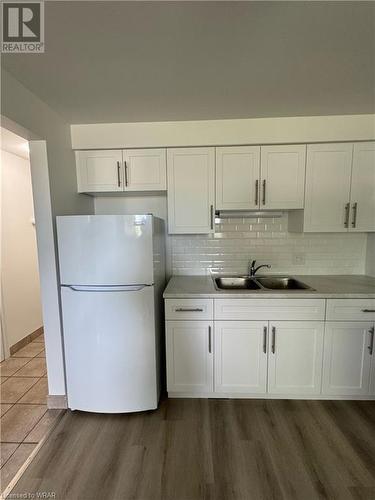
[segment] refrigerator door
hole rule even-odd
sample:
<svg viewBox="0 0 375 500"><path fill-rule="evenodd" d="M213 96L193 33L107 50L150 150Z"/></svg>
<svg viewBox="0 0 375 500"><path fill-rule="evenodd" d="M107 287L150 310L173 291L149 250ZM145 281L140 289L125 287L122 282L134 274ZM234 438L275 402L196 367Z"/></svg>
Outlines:
<svg viewBox="0 0 375 500"><path fill-rule="evenodd" d="M68 408L92 412L119 413L155 409L158 403L154 317L154 286L144 286L137 290L131 289L136 287L120 287L114 291L106 290L75 290L70 287L61 287L62 302L68 401Z"/></svg>
<svg viewBox="0 0 375 500"><path fill-rule="evenodd" d="M153 223L151 215L96 215L92 216L67 216L57 217L57 229L61 285L106 285L153 284L153 238L152 231Z"/></svg>

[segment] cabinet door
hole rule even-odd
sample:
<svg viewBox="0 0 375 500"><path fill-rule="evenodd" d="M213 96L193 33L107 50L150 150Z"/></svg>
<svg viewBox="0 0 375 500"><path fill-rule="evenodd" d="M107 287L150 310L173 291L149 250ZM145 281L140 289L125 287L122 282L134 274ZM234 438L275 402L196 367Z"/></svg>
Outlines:
<svg viewBox="0 0 375 500"><path fill-rule="evenodd" d="M213 392L213 339L212 322L204 321L166 321L166 328L167 370L167 392L202 393Z"/></svg>
<svg viewBox="0 0 375 500"><path fill-rule="evenodd" d="M370 388L369 392L371 396L375 396L375 325L373 324L369 332L370 336L368 348L372 359L371 362Z"/></svg>
<svg viewBox="0 0 375 500"><path fill-rule="evenodd" d="M283 145L279 146L261 146L261 177L260 175L261 187L260 206L267 209L302 209L304 205L305 172L306 154L306 145Z"/></svg>
<svg viewBox="0 0 375 500"><path fill-rule="evenodd" d="M371 329L374 323L360 322L327 322L325 330L324 356L323 373L323 394L340 395L345 395L349 396L358 395L366 395L369 391L369 381L371 365L371 355L369 349L369 344L371 340Z"/></svg>
<svg viewBox="0 0 375 500"><path fill-rule="evenodd" d="M270 341L268 377L268 390L270 394L304 394L308 395L321 393L321 379L323 348L324 322L288 322L270 322Z"/></svg>
<svg viewBox="0 0 375 500"><path fill-rule="evenodd" d="M168 214L168 226L170 234L187 234L210 233L214 232L214 165L215 161L214 148L174 148L168 149L167 158Z"/></svg>
<svg viewBox="0 0 375 500"><path fill-rule="evenodd" d="M305 194L304 227L304 232L348 232L348 209L350 189L352 153L353 144L329 144L307 145L306 185Z"/></svg>
<svg viewBox="0 0 375 500"><path fill-rule="evenodd" d="M76 151L76 162L77 176L78 192L108 192L123 191L123 178L122 155L122 151L118 150L105 150L103 151Z"/></svg>
<svg viewBox="0 0 375 500"><path fill-rule="evenodd" d="M166 149L135 149L123 151L125 171L125 191L155 191L166 190Z"/></svg>
<svg viewBox="0 0 375 500"><path fill-rule="evenodd" d="M266 393L267 368L267 338L268 322L234 321L217 321L215 324L215 341L214 345L215 359L215 392L233 393Z"/></svg>
<svg viewBox="0 0 375 500"><path fill-rule="evenodd" d="M375 231L375 142L368 142L354 144L351 191L351 219L349 229L351 231Z"/></svg>
<svg viewBox="0 0 375 500"><path fill-rule="evenodd" d="M259 205L259 185L260 163L260 146L243 146L241 147L220 147L216 148L216 209L238 210L243 209L256 209Z"/></svg>

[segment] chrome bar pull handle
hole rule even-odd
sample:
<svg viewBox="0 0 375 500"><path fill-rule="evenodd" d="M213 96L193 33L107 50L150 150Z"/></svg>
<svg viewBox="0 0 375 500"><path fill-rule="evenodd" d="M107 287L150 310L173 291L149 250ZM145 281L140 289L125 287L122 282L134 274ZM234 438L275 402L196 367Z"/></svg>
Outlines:
<svg viewBox="0 0 375 500"><path fill-rule="evenodd" d="M210 205L210 225L212 231L214 228L214 209L213 205Z"/></svg>
<svg viewBox="0 0 375 500"><path fill-rule="evenodd" d="M201 308L177 308L176 307L175 312L203 312L203 309Z"/></svg>
<svg viewBox="0 0 375 500"><path fill-rule="evenodd" d="M347 203L345 206L345 212L344 223L344 227L347 228L349 227L349 223L350 209L350 203Z"/></svg>
<svg viewBox="0 0 375 500"><path fill-rule="evenodd" d="M370 336L370 342L368 346L368 349L371 356L373 353L374 341L374 337L375 327L373 327L369 330Z"/></svg>
<svg viewBox="0 0 375 500"><path fill-rule="evenodd" d="M275 352L275 347L276 333L276 329L273 325L272 330L272 341L271 350L274 355Z"/></svg>
<svg viewBox="0 0 375 500"><path fill-rule="evenodd" d="M264 206L266 203L266 179L264 179L263 182L263 195L262 202Z"/></svg>
<svg viewBox="0 0 375 500"><path fill-rule="evenodd" d="M209 326L208 329L208 346L209 352L211 355L212 351L212 345L211 326Z"/></svg>
<svg viewBox="0 0 375 500"><path fill-rule="evenodd" d="M120 173L121 169L120 163L121 162L117 161L117 179L118 187L121 187L121 177Z"/></svg>
<svg viewBox="0 0 375 500"><path fill-rule="evenodd" d="M128 184L128 170L127 163L128 162L124 161L125 175L125 185L127 188Z"/></svg>
<svg viewBox="0 0 375 500"><path fill-rule="evenodd" d="M266 353L267 353L267 326L264 326L263 331L263 352Z"/></svg>
<svg viewBox="0 0 375 500"><path fill-rule="evenodd" d="M259 202L259 182L258 178L255 182L255 206L258 206Z"/></svg>
<svg viewBox="0 0 375 500"><path fill-rule="evenodd" d="M353 212L352 221L352 227L355 228L356 228L357 216L357 210L358 204L359 203L355 202L352 207Z"/></svg>

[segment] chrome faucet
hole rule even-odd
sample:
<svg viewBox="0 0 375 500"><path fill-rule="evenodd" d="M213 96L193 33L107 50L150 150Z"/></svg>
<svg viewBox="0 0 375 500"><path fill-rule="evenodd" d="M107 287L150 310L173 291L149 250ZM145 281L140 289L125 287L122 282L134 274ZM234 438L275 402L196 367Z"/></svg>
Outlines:
<svg viewBox="0 0 375 500"><path fill-rule="evenodd" d="M254 277L257 272L260 268L265 267L269 269L271 268L271 265L266 265L268 264L257 266L259 267L255 267L256 261L257 260L253 260L250 265L250 261L249 263L249 276Z"/></svg>

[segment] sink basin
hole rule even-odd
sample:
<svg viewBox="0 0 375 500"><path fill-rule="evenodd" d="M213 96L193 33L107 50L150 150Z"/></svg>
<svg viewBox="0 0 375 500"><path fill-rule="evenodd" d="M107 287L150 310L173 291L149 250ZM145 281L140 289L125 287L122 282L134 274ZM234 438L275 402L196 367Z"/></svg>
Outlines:
<svg viewBox="0 0 375 500"><path fill-rule="evenodd" d="M217 288L221 290L258 290L261 288L257 282L253 279L249 277L217 277L214 281Z"/></svg>
<svg viewBox="0 0 375 500"><path fill-rule="evenodd" d="M290 277L260 277L255 279L265 288L273 290L313 290L312 288L302 282Z"/></svg>

